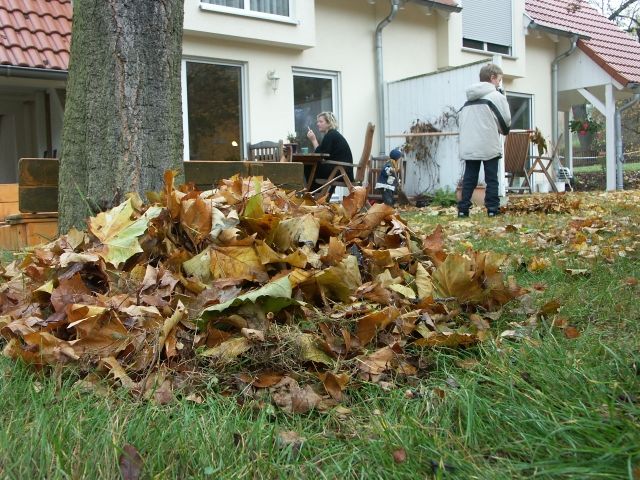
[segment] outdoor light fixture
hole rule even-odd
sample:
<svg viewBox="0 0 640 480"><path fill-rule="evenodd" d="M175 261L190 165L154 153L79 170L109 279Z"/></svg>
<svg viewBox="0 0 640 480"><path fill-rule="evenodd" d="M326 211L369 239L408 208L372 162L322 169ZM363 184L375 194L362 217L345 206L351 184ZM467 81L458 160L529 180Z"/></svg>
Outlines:
<svg viewBox="0 0 640 480"><path fill-rule="evenodd" d="M280 77L277 74L275 70L271 70L267 72L267 77L271 82L271 87L275 93L278 89Z"/></svg>
<svg viewBox="0 0 640 480"><path fill-rule="evenodd" d="M367 3L371 5L375 5L376 1L377 0L367 0Z"/></svg>
<svg viewBox="0 0 640 480"><path fill-rule="evenodd" d="M426 16L428 16L432 15L432 8L427 6L423 6L423 11Z"/></svg>

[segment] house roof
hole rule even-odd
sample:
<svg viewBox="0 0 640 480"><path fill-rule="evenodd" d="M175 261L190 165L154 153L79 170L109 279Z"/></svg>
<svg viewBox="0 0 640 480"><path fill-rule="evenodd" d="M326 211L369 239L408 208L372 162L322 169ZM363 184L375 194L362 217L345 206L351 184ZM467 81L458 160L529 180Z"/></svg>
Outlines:
<svg viewBox="0 0 640 480"><path fill-rule="evenodd" d="M51 70L68 70L71 35L72 4L70 0L0 0L0 65L4 65Z"/></svg>
<svg viewBox="0 0 640 480"><path fill-rule="evenodd" d="M526 12L536 24L545 27L589 37L588 39L582 38L578 39L578 48L582 51L617 81L625 86L631 83L640 83L640 44L637 39L628 34L615 24L585 2L581 2L578 10L572 9L570 5L575 4L575 0L526 0L525 5Z"/></svg>

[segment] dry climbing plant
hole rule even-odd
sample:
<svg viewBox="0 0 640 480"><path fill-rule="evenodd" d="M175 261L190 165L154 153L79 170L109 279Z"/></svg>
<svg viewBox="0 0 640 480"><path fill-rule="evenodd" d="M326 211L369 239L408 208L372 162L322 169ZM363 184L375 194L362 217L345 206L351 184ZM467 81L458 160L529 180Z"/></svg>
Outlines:
<svg viewBox="0 0 640 480"><path fill-rule="evenodd" d="M418 182L424 192L431 192L439 185L439 165L436 159L436 154L441 140L444 136L437 135L432 136L417 136L405 137L405 143L402 148L405 154L412 154L418 163L419 168L417 168ZM429 133L442 132L458 126L458 111L450 105L441 115L432 121L427 121L416 119L411 125L408 133L414 134L419 133Z"/></svg>

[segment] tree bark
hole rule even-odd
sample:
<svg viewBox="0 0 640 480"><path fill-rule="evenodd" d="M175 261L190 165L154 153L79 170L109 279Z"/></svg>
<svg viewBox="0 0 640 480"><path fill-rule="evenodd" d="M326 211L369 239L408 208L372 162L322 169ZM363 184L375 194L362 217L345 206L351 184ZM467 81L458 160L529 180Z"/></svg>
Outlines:
<svg viewBox="0 0 640 480"><path fill-rule="evenodd" d="M129 192L138 192L143 199L146 192L161 189L164 170L177 169L183 177L183 152L180 67L184 8L184 0L81 0L74 2L73 33L67 91L59 181L59 231L63 233L73 226L84 229L87 217L121 203Z"/></svg>

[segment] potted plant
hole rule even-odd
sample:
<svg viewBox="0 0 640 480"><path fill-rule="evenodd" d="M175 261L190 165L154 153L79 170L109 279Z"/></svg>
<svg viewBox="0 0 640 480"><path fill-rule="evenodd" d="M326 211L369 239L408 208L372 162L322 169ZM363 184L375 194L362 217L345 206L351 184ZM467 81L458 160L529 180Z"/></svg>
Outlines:
<svg viewBox="0 0 640 480"><path fill-rule="evenodd" d="M297 152L298 142L296 132L289 132L286 137L288 143L285 144L285 147L291 150L292 154Z"/></svg>
<svg viewBox="0 0 640 480"><path fill-rule="evenodd" d="M571 132L577 133L580 144L583 149L589 149L597 132L602 129L602 125L598 122L594 120L589 116L575 119L569 122L569 128Z"/></svg>

